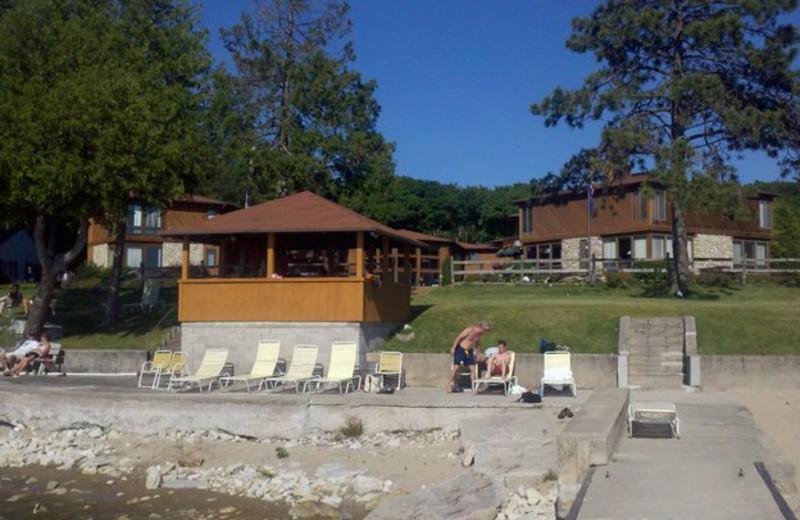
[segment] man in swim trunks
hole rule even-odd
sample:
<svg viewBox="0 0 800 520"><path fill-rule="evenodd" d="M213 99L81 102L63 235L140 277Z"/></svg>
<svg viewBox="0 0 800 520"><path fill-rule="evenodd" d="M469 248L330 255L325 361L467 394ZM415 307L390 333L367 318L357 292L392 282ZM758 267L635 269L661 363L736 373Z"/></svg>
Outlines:
<svg viewBox="0 0 800 520"><path fill-rule="evenodd" d="M39 345L39 343L31 333L27 339L15 347L15 350L10 353L3 352L0 356L0 366L4 371L4 375L11 375L11 369L18 363L28 354L36 349Z"/></svg>
<svg viewBox="0 0 800 520"><path fill-rule="evenodd" d="M478 347L482 336L491 329L490 324L486 322L481 322L480 324L468 327L461 332L455 339L450 351L453 356L453 364L447 384L446 390L448 393L452 392L453 384L460 366L468 366L470 370L470 382L474 381L477 376L477 367L476 363L480 361L479 356Z"/></svg>
<svg viewBox="0 0 800 520"><path fill-rule="evenodd" d="M46 356L51 352L51 345L49 341L49 337L46 333L42 333L40 340L35 348L30 350L19 358L15 366L9 371L11 376L17 376L32 362L38 358ZM25 342L28 346L29 342Z"/></svg>
<svg viewBox="0 0 800 520"><path fill-rule="evenodd" d="M497 353L489 357L486 362L486 369L485 378L488 379L495 376L499 376L504 379L505 379L509 369L511 355L507 352L507 342L504 340L500 340L497 345L498 349Z"/></svg>

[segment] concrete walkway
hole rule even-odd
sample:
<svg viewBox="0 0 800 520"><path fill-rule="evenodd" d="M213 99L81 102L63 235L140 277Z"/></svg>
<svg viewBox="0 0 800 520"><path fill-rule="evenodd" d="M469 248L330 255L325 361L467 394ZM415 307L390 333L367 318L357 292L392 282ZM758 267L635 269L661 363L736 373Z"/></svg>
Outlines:
<svg viewBox="0 0 800 520"><path fill-rule="evenodd" d="M580 520L621 518L630 519L784 519L753 463L763 461L776 480L787 468L781 465L757 428L749 411L734 401L729 394L703 392L689 393L679 390L632 391L631 401L668 401L676 404L681 422L681 439L621 438L611 463L607 466L597 467L578 516Z"/></svg>

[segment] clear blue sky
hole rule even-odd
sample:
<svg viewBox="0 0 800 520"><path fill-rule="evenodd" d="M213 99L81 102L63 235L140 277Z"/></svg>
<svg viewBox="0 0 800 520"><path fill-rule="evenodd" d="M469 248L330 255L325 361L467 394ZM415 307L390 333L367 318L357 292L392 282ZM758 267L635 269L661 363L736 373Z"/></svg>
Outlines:
<svg viewBox="0 0 800 520"><path fill-rule="evenodd" d="M542 118L531 115L530 104L543 98L557 86L576 88L595 67L593 56L571 53L564 47L573 17L589 15L600 0L350 0L353 28L351 36L358 59L353 67L365 78L378 81L377 99L382 107L378 128L396 147L397 174L466 186L502 186L537 178L549 172L558 173L570 156L581 148L597 144L599 126L573 130L563 125L545 129ZM210 31L209 46L216 60L227 60L227 53L219 40L219 27L229 27L238 22L242 11L253 8L251 0L195 0L201 7L202 22ZM765 156L750 156L738 165L741 182L778 179L778 167Z"/></svg>

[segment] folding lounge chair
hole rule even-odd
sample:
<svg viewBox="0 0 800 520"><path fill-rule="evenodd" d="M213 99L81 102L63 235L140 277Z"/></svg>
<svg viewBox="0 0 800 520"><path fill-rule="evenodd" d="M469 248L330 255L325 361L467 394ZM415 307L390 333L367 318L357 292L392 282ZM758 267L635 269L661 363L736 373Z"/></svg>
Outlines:
<svg viewBox="0 0 800 520"><path fill-rule="evenodd" d="M143 379L146 374L152 375L153 379L150 385L146 385L152 389L155 389L160 374L164 373L169 367L170 360L172 356L172 352L169 350L156 350L151 360L143 362L139 375L138 388L144 388Z"/></svg>
<svg viewBox="0 0 800 520"><path fill-rule="evenodd" d="M543 376L541 380L541 387L542 395L544 395L545 385L558 386L570 386L572 395L576 397L576 383L571 368L571 356L569 351L548 351L543 354L544 363Z"/></svg>
<svg viewBox="0 0 800 520"><path fill-rule="evenodd" d="M176 387L182 387L187 386L190 388L196 384L201 391L204 383L208 382L208 391L210 392L214 382L218 381L227 359L228 349L207 349L199 367L194 375L176 375L175 371L171 374L167 389L171 390Z"/></svg>
<svg viewBox="0 0 800 520"><path fill-rule="evenodd" d="M155 378L153 384L153 389L160 389L161 382L164 377L167 377L167 381L175 377L178 377L186 375L185 371L188 358L187 352L182 351L174 351L166 367L161 371L155 374Z"/></svg>
<svg viewBox="0 0 800 520"><path fill-rule="evenodd" d="M225 388L235 382L240 381L245 383L247 391L250 392L250 386L251 382L258 382L258 387L260 390L265 379L275 375L275 371L279 357L280 341L267 340L259 343L255 361L250 373L246 374L231 376L224 376L220 378L219 384Z"/></svg>
<svg viewBox="0 0 800 520"><path fill-rule="evenodd" d="M514 374L515 362L515 352L508 350L508 353L510 357L508 368L505 378L498 375L492 376L490 374L486 374L487 377L476 379L473 383L473 392L478 392L483 386L487 387L490 385L502 385L504 388L504 393L508 395L512 386L517 384L517 379ZM486 352L490 352L488 348Z"/></svg>
<svg viewBox="0 0 800 520"><path fill-rule="evenodd" d="M303 390L305 393L312 385L317 392L323 384L328 385L337 385L340 393L348 393L349 390L360 387L361 375L354 375L358 351L357 346L355 342L333 342L331 351L330 363L326 377L305 381ZM354 386L354 380L359 382Z"/></svg>
<svg viewBox="0 0 800 520"><path fill-rule="evenodd" d="M156 307L163 306L164 302L159 300L160 284L158 280L150 279L146 279L143 286L141 300L139 303L125 304L122 306L123 312L128 312L136 310L147 312Z"/></svg>
<svg viewBox="0 0 800 520"><path fill-rule="evenodd" d="M287 388L287 386L294 385L297 392L301 391L300 384L315 378L314 373L317 358L318 346L309 344L300 344L295 346L289 366L285 375L265 378L263 382L266 387L267 391L274 391Z"/></svg>
<svg viewBox="0 0 800 520"><path fill-rule="evenodd" d="M680 438L680 422L675 405L669 402L631 402L628 407L628 437L638 436L643 437L663 437L666 431L671 437Z"/></svg>
<svg viewBox="0 0 800 520"><path fill-rule="evenodd" d="M397 377L397 384L396 389L400 390L403 385L402 352L393 351L381 351L380 354L378 364L373 375L378 377L380 381L380 389L386 388L386 376Z"/></svg>

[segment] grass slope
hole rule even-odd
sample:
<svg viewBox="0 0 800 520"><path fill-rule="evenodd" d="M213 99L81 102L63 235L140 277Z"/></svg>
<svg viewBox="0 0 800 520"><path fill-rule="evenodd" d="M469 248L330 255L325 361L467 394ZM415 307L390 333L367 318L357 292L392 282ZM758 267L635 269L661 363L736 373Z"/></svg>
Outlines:
<svg viewBox="0 0 800 520"><path fill-rule="evenodd" d="M641 289L611 289L595 287L559 286L490 286L468 285L435 289L413 299L411 324L415 336L411 341L390 340L385 348L411 352L448 352L454 338L466 325L483 320L492 322L493 330L486 335L483 345L488 346L500 339L506 339L512 349L523 352L537 352L540 338L568 345L577 353L611 353L617 351L619 318L623 316L642 317L696 316L699 347L701 354L798 354L800 347L793 339L797 334L800 303L800 289L772 285L754 285L733 288L699 289L692 298L645 297Z"/></svg>

